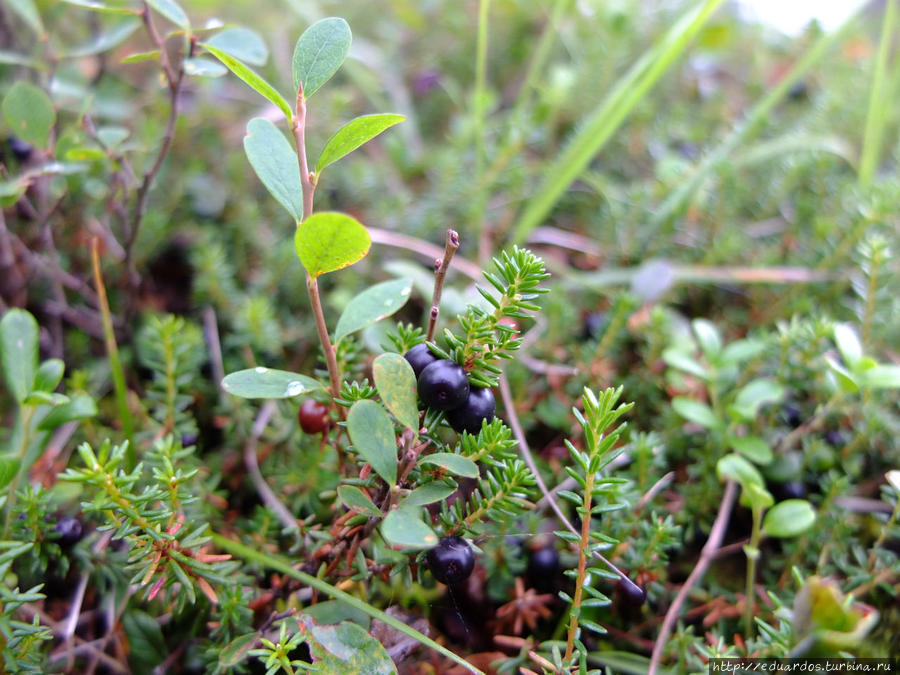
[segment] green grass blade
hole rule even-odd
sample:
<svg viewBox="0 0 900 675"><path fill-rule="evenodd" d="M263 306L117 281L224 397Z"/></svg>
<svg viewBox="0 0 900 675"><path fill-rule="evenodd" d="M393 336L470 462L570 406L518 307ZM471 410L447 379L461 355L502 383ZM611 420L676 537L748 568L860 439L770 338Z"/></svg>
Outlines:
<svg viewBox="0 0 900 675"><path fill-rule="evenodd" d="M594 156L600 151L627 117L676 59L682 55L690 42L722 0L706 0L701 5L685 14L653 48L649 51L625 74L552 164L546 169L542 183L526 205L512 232L511 243L522 244L534 228L538 227L563 194L585 169Z"/></svg>
<svg viewBox="0 0 900 675"><path fill-rule="evenodd" d="M784 78L765 96L755 105L743 123L739 125L709 154L697 166L691 177L687 180L664 201L652 222L657 227L671 223L688 205L698 190L720 164L730 158L737 147L751 137L754 132L762 126L775 106L780 102L811 67L816 64L841 37L845 29L852 23L853 14L842 27L835 31L821 35L808 52L795 64Z"/></svg>
<svg viewBox="0 0 900 675"><path fill-rule="evenodd" d="M876 59L865 128L863 146L860 161L858 180L859 188L866 189L870 185L879 160L888 114L891 108L889 100L888 62L890 54L890 48L896 33L897 11L897 0L887 0L883 22L879 48Z"/></svg>
<svg viewBox="0 0 900 675"><path fill-rule="evenodd" d="M350 606L382 622L460 665L475 675L484 675L484 673L467 662L462 658L406 624L352 595L338 589L322 580L295 569L286 561L281 558L255 550L217 534L212 534L212 539L216 546L238 557L255 562L292 577L328 596L340 600Z"/></svg>

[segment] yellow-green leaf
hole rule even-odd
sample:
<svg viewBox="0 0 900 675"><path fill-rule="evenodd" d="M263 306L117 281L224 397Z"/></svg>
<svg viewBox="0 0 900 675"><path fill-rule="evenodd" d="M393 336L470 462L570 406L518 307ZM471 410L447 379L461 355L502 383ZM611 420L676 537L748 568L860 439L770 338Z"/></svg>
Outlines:
<svg viewBox="0 0 900 675"><path fill-rule="evenodd" d="M374 114L357 117L340 128L326 143L316 163L315 171L318 175L327 166L337 161L370 140L374 138L390 127L404 120L405 116L397 114Z"/></svg>
<svg viewBox="0 0 900 675"><path fill-rule="evenodd" d="M371 242L368 232L358 221L348 215L336 212L320 212L312 215L298 225L295 237L295 246L298 257L310 275L314 277L346 267L362 259L368 252Z"/></svg>

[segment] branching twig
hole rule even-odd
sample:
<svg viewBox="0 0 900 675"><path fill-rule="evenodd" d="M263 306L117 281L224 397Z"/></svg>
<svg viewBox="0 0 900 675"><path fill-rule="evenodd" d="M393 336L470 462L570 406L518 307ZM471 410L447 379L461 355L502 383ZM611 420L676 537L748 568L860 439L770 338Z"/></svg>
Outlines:
<svg viewBox="0 0 900 675"><path fill-rule="evenodd" d="M673 601L668 610L655 642L647 675L655 675L668 639L679 613L690 591L701 579L710 563L716 557L721 541L724 536L737 493L737 484L730 480L727 485L715 520L708 539L701 552L698 562Z"/></svg>
<svg viewBox="0 0 900 675"><path fill-rule="evenodd" d="M434 336L436 324L440 309L440 301L444 280L451 261L460 244L458 233L452 229L448 229L446 235L446 240L443 259L435 258L435 278L433 295L426 336L426 341L432 341Z"/></svg>

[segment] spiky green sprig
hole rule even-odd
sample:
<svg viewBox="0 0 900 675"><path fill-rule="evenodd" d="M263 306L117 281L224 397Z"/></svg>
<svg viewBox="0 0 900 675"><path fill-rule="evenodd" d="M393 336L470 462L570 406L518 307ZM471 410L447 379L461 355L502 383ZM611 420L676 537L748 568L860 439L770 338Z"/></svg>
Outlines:
<svg viewBox="0 0 900 675"><path fill-rule="evenodd" d="M457 448L458 453L476 462L483 462L496 466L517 456L516 448L518 444L516 440L512 438L512 431L498 417L488 424L484 424L478 434L474 435L465 432L461 434Z"/></svg>
<svg viewBox="0 0 900 675"><path fill-rule="evenodd" d="M466 313L458 317L462 334L458 336L448 328L444 332L447 350L435 350L443 356L461 364L469 374L470 382L476 386L493 387L497 385L501 371L497 364L497 360L512 358L510 353L520 348L521 344L517 328L502 319L526 319L541 308L533 301L548 290L539 288L539 284L551 276L545 271L543 261L528 250L513 247L512 253L505 251L492 260L497 272L484 271L483 275L494 291L477 286L478 291L493 308L492 312L470 305Z"/></svg>
<svg viewBox="0 0 900 675"><path fill-rule="evenodd" d="M349 408L358 400L373 399L377 397L377 391L366 379L361 382L345 380L342 384L340 394L335 400L336 403L344 407Z"/></svg>
<svg viewBox="0 0 900 675"><path fill-rule="evenodd" d="M535 481L530 471L524 463L517 459L499 461L493 466L488 467L484 477L479 481L478 486L467 501L458 500L450 506L443 502L440 518L446 536L457 535L463 532L476 532L479 524L484 520L495 522L515 518L533 506L531 499Z"/></svg>

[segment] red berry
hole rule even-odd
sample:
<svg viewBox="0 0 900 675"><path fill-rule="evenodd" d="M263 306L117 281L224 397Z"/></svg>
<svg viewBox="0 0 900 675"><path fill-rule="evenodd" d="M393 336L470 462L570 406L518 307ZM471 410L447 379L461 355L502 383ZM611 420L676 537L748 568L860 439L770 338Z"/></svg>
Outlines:
<svg viewBox="0 0 900 675"><path fill-rule="evenodd" d="M301 428L306 434L315 434L324 432L328 427L330 422L329 407L325 404L312 399L307 399L301 405L298 412L298 421Z"/></svg>
<svg viewBox="0 0 900 675"><path fill-rule="evenodd" d="M437 410L447 411L458 407L464 404L469 394L469 382L465 372L461 366L448 360L438 360L424 368L418 378L418 394L427 407Z"/></svg>
<svg viewBox="0 0 900 675"><path fill-rule="evenodd" d="M462 537L443 537L437 546L429 550L426 555L426 559L428 566L436 580L447 585L457 584L468 578L474 569L475 557L472 548Z"/></svg>

